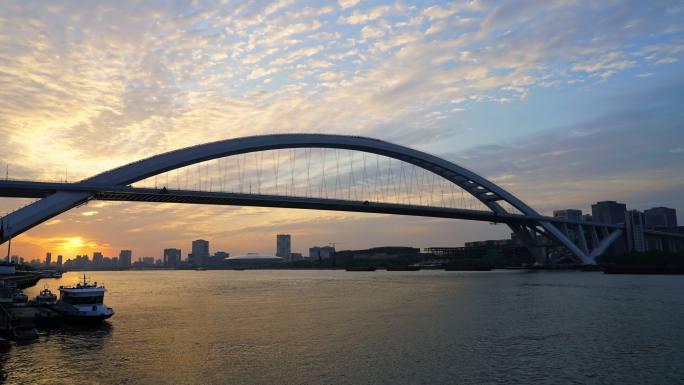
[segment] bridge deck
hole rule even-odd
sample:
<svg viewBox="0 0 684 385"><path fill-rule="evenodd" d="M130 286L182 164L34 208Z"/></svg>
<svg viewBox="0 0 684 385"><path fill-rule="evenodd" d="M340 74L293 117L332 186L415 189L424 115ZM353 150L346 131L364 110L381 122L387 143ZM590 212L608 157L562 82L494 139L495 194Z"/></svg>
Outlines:
<svg viewBox="0 0 684 385"><path fill-rule="evenodd" d="M291 196L198 191L139 188L127 186L107 186L83 183L67 183L6 180L0 182L0 196L5 197L30 198L43 198L59 191L95 192L94 199L109 201L127 201L196 204L229 205L307 209L389 214L486 221L495 223L524 224L531 225L539 221L574 224L578 222L561 218L515 214L496 214L490 211L403 204ZM617 225L594 224L610 228L621 228ZM593 225L583 221L582 225Z"/></svg>

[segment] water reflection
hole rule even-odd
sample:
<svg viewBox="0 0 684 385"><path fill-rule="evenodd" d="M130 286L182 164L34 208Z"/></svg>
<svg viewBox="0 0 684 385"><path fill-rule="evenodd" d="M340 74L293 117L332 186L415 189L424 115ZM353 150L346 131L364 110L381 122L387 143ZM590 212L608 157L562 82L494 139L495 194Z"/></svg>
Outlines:
<svg viewBox="0 0 684 385"><path fill-rule="evenodd" d="M361 274L333 271L160 271L152 272L99 272L87 274L108 287L105 302L116 310L115 316L99 326L69 325L42 331L38 341L0 354L7 383L127 383L131 384L206 383L274 384L283 383L329 384L482 383L503 382L532 383L677 383L684 375L683 329L679 326L684 318L684 282L678 277L619 277L593 273L528 274L517 272L380 272ZM66 283L50 279L51 288Z"/></svg>

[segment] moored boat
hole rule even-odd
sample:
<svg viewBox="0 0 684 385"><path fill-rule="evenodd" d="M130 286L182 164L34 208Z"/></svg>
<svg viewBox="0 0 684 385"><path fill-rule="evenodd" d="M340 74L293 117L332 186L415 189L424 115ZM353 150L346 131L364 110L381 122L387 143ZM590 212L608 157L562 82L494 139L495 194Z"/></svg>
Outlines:
<svg viewBox="0 0 684 385"><path fill-rule="evenodd" d="M28 298L21 290L17 289L16 289L13 295L12 300L12 305L16 307L24 307L28 305Z"/></svg>
<svg viewBox="0 0 684 385"><path fill-rule="evenodd" d="M57 300L57 296L49 290L47 286L33 299L32 303L39 306L50 306L55 304Z"/></svg>
<svg viewBox="0 0 684 385"><path fill-rule="evenodd" d="M113 309L104 305L103 300L106 290L104 286L98 286L97 282L90 284L84 274L83 281L73 286L60 286L60 298L55 304L54 309L63 315L66 319L83 322L100 322L111 317L114 313Z"/></svg>
<svg viewBox="0 0 684 385"><path fill-rule="evenodd" d="M359 272L369 272L376 271L376 268L374 267L348 267L344 270L348 271Z"/></svg>

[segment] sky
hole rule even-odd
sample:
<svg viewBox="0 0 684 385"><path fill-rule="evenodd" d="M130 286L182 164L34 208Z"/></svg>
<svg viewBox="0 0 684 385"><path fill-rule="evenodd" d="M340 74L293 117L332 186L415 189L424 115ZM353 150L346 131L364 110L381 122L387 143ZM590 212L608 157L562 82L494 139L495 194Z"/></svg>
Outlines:
<svg viewBox="0 0 684 385"><path fill-rule="evenodd" d="M162 152L211 141L258 134L298 132L364 135L435 153L494 181L545 215L562 208L588 209L597 200L619 200L638 210L660 205L677 208L680 222L684 220L684 3L680 1L581 1L577 0L463 1L252 1L54 1L2 1L0 8L0 163L11 179L76 181L108 169ZM112 257L122 248L134 249L134 257L159 256L164 247L180 247L187 254L192 239L209 239L212 251L274 253L276 233L292 233L294 250L306 253L310 246L339 242L338 249L388 245L455 246L465 241L508 237L509 231L504 225L438 219L280 209L129 203L89 202L13 239L13 252L32 260L48 251L68 257L99 250ZM19 199L1 199L0 213L8 213L31 202Z"/></svg>

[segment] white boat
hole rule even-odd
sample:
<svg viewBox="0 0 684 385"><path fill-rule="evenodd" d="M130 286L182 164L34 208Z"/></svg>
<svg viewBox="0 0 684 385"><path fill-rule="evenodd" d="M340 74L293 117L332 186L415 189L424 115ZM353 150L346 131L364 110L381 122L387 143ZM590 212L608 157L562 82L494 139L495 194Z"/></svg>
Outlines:
<svg viewBox="0 0 684 385"><path fill-rule="evenodd" d="M103 298L106 290L103 286L98 286L96 282L92 284L88 282L84 274L83 281L73 286L60 286L60 298L55 304L54 309L59 312L66 318L77 321L90 322L98 322L111 317L114 313L113 309L106 306L103 302Z"/></svg>

